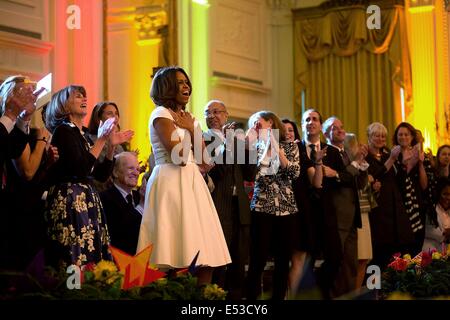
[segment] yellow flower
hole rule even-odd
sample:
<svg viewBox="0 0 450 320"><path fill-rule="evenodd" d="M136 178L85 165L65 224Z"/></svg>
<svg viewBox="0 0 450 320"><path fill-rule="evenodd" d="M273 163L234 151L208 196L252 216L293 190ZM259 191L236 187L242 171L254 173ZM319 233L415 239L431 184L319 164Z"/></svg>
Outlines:
<svg viewBox="0 0 450 320"><path fill-rule="evenodd" d="M450 300L450 296L436 296L438 297L434 297L433 300Z"/></svg>
<svg viewBox="0 0 450 320"><path fill-rule="evenodd" d="M410 254L405 254L404 256L403 254L403 259L408 260L408 261L412 259Z"/></svg>
<svg viewBox="0 0 450 320"><path fill-rule="evenodd" d="M94 270L94 278L97 280L103 280L118 272L118 270L116 266L113 262L109 261L101 260L96 266Z"/></svg>
<svg viewBox="0 0 450 320"><path fill-rule="evenodd" d="M442 254L436 251L437 252L433 252L432 257L433 260L438 260L442 258Z"/></svg>
<svg viewBox="0 0 450 320"><path fill-rule="evenodd" d="M208 284L204 289L203 294L205 299L210 300L225 300L226 294L226 292L216 284Z"/></svg>
<svg viewBox="0 0 450 320"><path fill-rule="evenodd" d="M391 293L387 298L387 300L411 300L413 299L411 295L407 293L401 292L396 291L396 292Z"/></svg>

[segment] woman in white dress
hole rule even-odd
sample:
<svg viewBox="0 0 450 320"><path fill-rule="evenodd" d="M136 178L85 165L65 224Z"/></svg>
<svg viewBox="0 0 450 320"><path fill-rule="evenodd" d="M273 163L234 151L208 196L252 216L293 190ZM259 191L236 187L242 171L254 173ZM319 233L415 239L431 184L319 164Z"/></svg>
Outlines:
<svg viewBox="0 0 450 320"><path fill-rule="evenodd" d="M200 283L210 283L213 267L227 265L231 260L218 216L207 186L198 168L206 166L203 160L196 164L192 149L202 151L204 147L201 130L192 115L184 110L191 93L191 83L185 71L179 67L168 67L158 70L154 77L150 94L153 101L158 107L152 112L149 123L151 144L152 144L156 165L148 182L138 244L137 253L152 243L153 249L150 262L161 268L183 268L188 266L199 251L197 265L201 265L196 274ZM196 142L202 148L191 148Z"/></svg>

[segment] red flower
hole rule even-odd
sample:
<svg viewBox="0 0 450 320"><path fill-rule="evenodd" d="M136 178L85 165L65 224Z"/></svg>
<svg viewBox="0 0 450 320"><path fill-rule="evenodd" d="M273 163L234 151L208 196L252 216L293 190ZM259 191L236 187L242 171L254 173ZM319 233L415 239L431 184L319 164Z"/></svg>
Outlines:
<svg viewBox="0 0 450 320"><path fill-rule="evenodd" d="M388 267L392 268L397 271L403 271L407 269L408 263L406 260L398 257L394 257L394 261L389 264Z"/></svg>
<svg viewBox="0 0 450 320"><path fill-rule="evenodd" d="M422 252L422 256L421 265L422 268L427 266L428 265L432 262L432 254L428 253L430 252Z"/></svg>
<svg viewBox="0 0 450 320"><path fill-rule="evenodd" d="M80 272L80 284L83 284L85 279L84 280L85 276L84 278L84 272L82 269Z"/></svg>
<svg viewBox="0 0 450 320"><path fill-rule="evenodd" d="M87 264L82 267L82 270L85 271L89 271L93 272L96 266L96 264L92 262L91 262Z"/></svg>

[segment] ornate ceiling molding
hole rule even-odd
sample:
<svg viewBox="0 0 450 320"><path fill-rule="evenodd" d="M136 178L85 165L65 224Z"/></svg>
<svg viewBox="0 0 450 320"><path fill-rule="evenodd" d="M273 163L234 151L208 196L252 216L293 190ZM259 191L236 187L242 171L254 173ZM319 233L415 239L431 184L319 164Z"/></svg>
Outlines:
<svg viewBox="0 0 450 320"><path fill-rule="evenodd" d="M107 21L109 30L136 28L139 33L139 38L142 40L153 38L168 24L168 0L145 0L147 1L134 2L137 6L130 6L130 2L124 2L124 4L128 4L122 7L108 7L107 12Z"/></svg>
<svg viewBox="0 0 450 320"><path fill-rule="evenodd" d="M134 26L138 31L138 35L140 40L147 40L160 38L160 35L163 29L168 26L168 21L167 12L163 6L152 6L148 7L141 7L136 10L134 17Z"/></svg>

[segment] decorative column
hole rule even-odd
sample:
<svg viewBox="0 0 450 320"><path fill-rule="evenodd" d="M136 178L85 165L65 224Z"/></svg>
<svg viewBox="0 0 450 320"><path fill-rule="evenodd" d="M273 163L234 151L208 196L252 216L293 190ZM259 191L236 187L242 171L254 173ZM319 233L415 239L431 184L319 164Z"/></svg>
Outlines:
<svg viewBox="0 0 450 320"><path fill-rule="evenodd" d="M193 85L193 89L187 109L191 112L200 123L203 129L207 129L203 113L203 109L210 98L210 88L211 70L209 62L210 60L210 50L209 46L210 40L210 35L209 31L211 26L209 20L209 16L210 2L215 0L185 0L183 1L178 1L178 18L180 27L179 48L179 64L188 74Z"/></svg>
<svg viewBox="0 0 450 320"><path fill-rule="evenodd" d="M160 56L160 47L162 43L162 34L169 23L168 18L166 0L147 0L138 2L139 6L135 7L136 1L116 1L108 2L107 14L108 66L108 100L118 103L121 114L121 127L134 130L135 134L131 142L131 149L139 149L139 160L146 161L150 153L150 147L148 127L148 122L151 112L155 107L150 97L150 90L153 72L154 68L164 64Z"/></svg>
<svg viewBox="0 0 450 320"><path fill-rule="evenodd" d="M448 45L448 40L442 38L442 34L447 28L446 21L442 20L444 5L443 0L409 0L406 5L408 30L411 58L413 101L413 107L406 120L422 131L425 139L425 148L431 148L434 154L438 146L448 140L448 121L445 129L445 109L447 109L447 119L448 117L448 62L445 58L448 48L443 47Z"/></svg>
<svg viewBox="0 0 450 320"><path fill-rule="evenodd" d="M298 119L301 115L294 115L294 85L293 72L294 68L293 45L293 21L291 9L296 8L300 2L296 0L266 0L268 6L271 10L270 28L272 33L271 49L273 70L272 71L272 90L271 101L272 109L281 117L287 117L293 120Z"/></svg>

